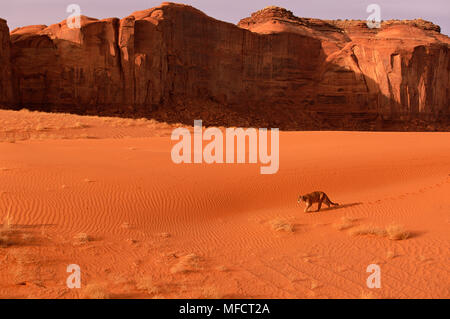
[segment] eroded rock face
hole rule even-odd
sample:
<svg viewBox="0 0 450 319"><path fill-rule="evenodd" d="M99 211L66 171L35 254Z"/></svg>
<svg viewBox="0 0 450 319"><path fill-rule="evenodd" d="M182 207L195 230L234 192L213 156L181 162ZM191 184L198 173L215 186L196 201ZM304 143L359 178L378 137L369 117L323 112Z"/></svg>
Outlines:
<svg viewBox="0 0 450 319"><path fill-rule="evenodd" d="M441 34L438 26L420 19L407 21L392 20L383 22L380 29L369 29L364 21L325 21L314 19L297 18L289 11L275 7L270 7L253 14L250 18L240 20L239 26L259 33L268 34L275 32L292 32L310 35L314 38L320 39L326 55L326 60L322 67L315 103L317 110L340 111L372 111L387 119L415 117L438 117L444 114L449 114L450 108L449 82L450 68L449 38Z"/></svg>
<svg viewBox="0 0 450 319"><path fill-rule="evenodd" d="M65 22L47 27L43 26L34 26L17 29L11 33L12 49L12 62L18 94L18 102L21 106L42 109L74 112L95 111L98 106L107 105L113 105L122 102L122 85L120 58L117 40L120 19L108 19L100 21L83 17L81 29L70 29Z"/></svg>
<svg viewBox="0 0 450 319"><path fill-rule="evenodd" d="M49 110L96 114L117 114L129 116L149 116L168 121L179 121L192 124L193 119L203 119L206 125L230 125L275 126L287 129L336 128L365 129L384 129L383 122L403 120L395 123L411 123L410 118L449 121L449 77L450 71L449 38L439 33L439 27L423 20L403 21L385 21L380 29L369 29L363 21L328 21L295 17L290 11L275 7L268 7L241 21L238 26L212 19L191 6L164 3L159 7L137 12L121 20L115 18L102 20L83 17L80 29L70 29L65 22L49 26L31 26L14 30L11 34L11 63L13 71L13 84L17 106ZM8 55L1 45L0 59Z"/></svg>

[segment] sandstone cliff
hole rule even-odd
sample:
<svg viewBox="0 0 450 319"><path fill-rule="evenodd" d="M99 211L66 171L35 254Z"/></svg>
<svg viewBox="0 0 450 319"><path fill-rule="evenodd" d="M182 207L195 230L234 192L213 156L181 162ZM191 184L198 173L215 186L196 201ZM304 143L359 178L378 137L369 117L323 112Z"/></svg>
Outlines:
<svg viewBox="0 0 450 319"><path fill-rule="evenodd" d="M366 111L374 112L384 119L407 119L413 117L432 119L447 118L450 110L450 94L449 89L450 65L449 38L441 34L438 26L420 19L405 21L394 20L384 21L379 29L369 29L364 21L327 21L294 17L291 12L277 7L270 7L253 14L250 18L240 20L239 26L262 34L269 34L275 32L289 32L308 35L321 40L326 57L325 62L321 65L316 98L312 103L317 111L339 112Z"/></svg>
<svg viewBox="0 0 450 319"><path fill-rule="evenodd" d="M46 110L96 114L117 114L127 116L148 116L168 121L179 121L192 124L193 119L199 118L212 125L276 126L286 129L346 128L351 129L404 129L417 127L419 120L443 129L449 124L449 87L450 67L449 38L439 33L439 27L422 20L383 22L381 29L369 29L363 21L327 21L294 17L292 13L282 8L268 7L241 21L238 26L215 20L194 8L180 4L164 3L159 7L137 12L121 20L115 18L100 20L83 17L81 29L70 29L65 22L49 26L33 26L16 29L11 34L11 53L0 21L0 53L2 81L0 93L2 104Z"/></svg>

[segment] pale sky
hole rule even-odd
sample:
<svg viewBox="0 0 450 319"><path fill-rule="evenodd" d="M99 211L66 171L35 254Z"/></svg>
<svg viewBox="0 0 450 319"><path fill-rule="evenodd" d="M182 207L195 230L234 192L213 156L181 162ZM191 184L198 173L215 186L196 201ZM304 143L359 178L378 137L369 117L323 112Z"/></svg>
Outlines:
<svg viewBox="0 0 450 319"><path fill-rule="evenodd" d="M191 5L217 19L229 22L236 23L241 19L248 16L253 12L261 9L269 5L276 5L293 11L296 16L303 17L310 17L326 19L366 19L369 15L366 11L367 6L372 3L378 4L381 8L381 19L406 19L423 18L441 26L442 33L450 35L450 0L186 0L181 2ZM0 17L7 20L11 30L20 26L36 24L44 24L48 25L59 22L67 18L66 7L72 3L80 5L83 15L98 18L116 17L121 18L127 16L133 12L157 6L164 1L144 0L0 0Z"/></svg>

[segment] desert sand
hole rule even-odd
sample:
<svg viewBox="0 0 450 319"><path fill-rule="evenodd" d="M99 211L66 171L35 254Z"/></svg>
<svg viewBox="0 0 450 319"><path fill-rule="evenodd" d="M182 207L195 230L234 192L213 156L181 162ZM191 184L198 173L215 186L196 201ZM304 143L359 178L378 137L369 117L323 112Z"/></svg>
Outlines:
<svg viewBox="0 0 450 319"><path fill-rule="evenodd" d="M0 111L0 220L3 224L0 240L0 298L355 298L449 298L450 148L450 133L328 132L280 132L280 169L276 175L260 175L259 164L174 164L170 157L172 129L177 126L153 121L41 113L24 111ZM310 213L303 213L304 204L297 204L297 195L321 189L342 206ZM68 264L81 266L82 289L69 289L66 285ZM366 284L368 264L378 264L381 268L381 289L369 289Z"/></svg>

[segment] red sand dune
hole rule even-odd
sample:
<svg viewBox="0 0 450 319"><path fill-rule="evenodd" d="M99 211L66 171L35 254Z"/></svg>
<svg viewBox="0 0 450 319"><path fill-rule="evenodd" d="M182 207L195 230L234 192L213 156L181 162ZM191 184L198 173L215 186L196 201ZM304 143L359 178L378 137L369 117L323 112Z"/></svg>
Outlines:
<svg viewBox="0 0 450 319"><path fill-rule="evenodd" d="M173 143L169 136L173 126L152 121L73 116L65 114L1 111L0 152L0 219L5 222L0 241L0 298L51 298L103 297L164 298L448 298L450 283L449 268L450 150L449 133L280 132L280 169L276 175L260 175L259 164L174 165L169 154ZM297 205L297 196L314 190L325 190L332 200L343 204L339 208L304 214L304 205ZM68 264L79 264L82 272L82 289L67 289L66 283ZM366 267L373 262L381 267L381 289L368 289ZM390 224L402 226L410 235L405 240L391 240L398 232L381 236Z"/></svg>

